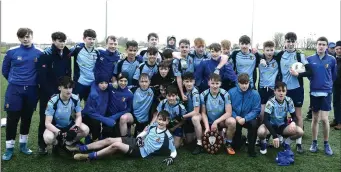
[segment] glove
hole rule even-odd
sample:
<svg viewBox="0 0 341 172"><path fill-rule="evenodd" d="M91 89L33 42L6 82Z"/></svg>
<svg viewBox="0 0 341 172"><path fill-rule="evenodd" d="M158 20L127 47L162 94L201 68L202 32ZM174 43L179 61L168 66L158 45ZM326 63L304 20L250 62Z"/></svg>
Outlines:
<svg viewBox="0 0 341 172"><path fill-rule="evenodd" d="M172 157L169 157L165 159L164 158L163 163L166 163L167 167L168 166L172 164L173 164L174 160Z"/></svg>
<svg viewBox="0 0 341 172"><path fill-rule="evenodd" d="M143 147L144 145L143 139L141 137L137 137L136 144L138 147Z"/></svg>
<svg viewBox="0 0 341 172"><path fill-rule="evenodd" d="M64 138L64 136L62 132L60 131L59 130L57 137L55 138L59 141L57 142L62 142Z"/></svg>
<svg viewBox="0 0 341 172"><path fill-rule="evenodd" d="M76 126L74 126L73 129L74 130L78 133L80 131L80 127Z"/></svg>
<svg viewBox="0 0 341 172"><path fill-rule="evenodd" d="M70 129L70 130L66 132L65 140L68 141L72 141L76 138L77 134L77 133L74 129Z"/></svg>
<svg viewBox="0 0 341 172"><path fill-rule="evenodd" d="M260 65L261 64L265 67L267 67L267 64L265 59L261 59L260 61Z"/></svg>
<svg viewBox="0 0 341 172"><path fill-rule="evenodd" d="M220 70L217 68L216 67L214 73L219 75L220 74Z"/></svg>

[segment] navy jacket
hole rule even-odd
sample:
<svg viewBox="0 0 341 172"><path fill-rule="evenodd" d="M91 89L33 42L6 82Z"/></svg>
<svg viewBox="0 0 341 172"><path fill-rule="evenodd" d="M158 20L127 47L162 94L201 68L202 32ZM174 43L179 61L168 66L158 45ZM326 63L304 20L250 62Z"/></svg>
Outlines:
<svg viewBox="0 0 341 172"><path fill-rule="evenodd" d="M104 74L108 76L110 78L115 74L113 74L115 66L119 60L121 55L118 51L112 52L111 51L100 48L98 48L100 56L101 57L97 58L94 71L95 77L96 80L97 76Z"/></svg>

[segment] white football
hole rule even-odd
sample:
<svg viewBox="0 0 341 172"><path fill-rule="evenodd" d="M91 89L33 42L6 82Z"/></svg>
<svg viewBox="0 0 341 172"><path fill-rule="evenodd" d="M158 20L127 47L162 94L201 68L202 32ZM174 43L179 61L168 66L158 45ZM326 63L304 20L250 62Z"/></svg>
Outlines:
<svg viewBox="0 0 341 172"><path fill-rule="evenodd" d="M291 65L291 69L299 73L302 73L306 71L305 66L304 67L303 63L299 62L296 62Z"/></svg>

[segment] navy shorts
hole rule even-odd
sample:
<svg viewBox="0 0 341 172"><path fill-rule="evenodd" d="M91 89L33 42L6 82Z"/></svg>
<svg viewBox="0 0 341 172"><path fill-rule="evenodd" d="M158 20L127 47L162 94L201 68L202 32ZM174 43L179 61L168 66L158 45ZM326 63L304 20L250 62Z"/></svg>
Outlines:
<svg viewBox="0 0 341 172"><path fill-rule="evenodd" d="M83 85L78 82L77 83L73 92L73 94L79 95L80 100L84 100L83 99L86 101L90 93L91 87L92 86L87 86Z"/></svg>
<svg viewBox="0 0 341 172"><path fill-rule="evenodd" d="M322 96L318 97L317 97L310 95L311 105L311 107L312 111L317 112L321 110L324 111L330 111L331 109L331 93L329 93L327 97Z"/></svg>
<svg viewBox="0 0 341 172"><path fill-rule="evenodd" d="M301 107L303 106L304 98L304 91L303 87L299 87L297 88L292 90L288 90L287 92L287 96L291 98L293 101L295 107Z"/></svg>
<svg viewBox="0 0 341 172"><path fill-rule="evenodd" d="M38 100L38 87L36 86L23 86L11 84L9 84L6 91L5 96L4 110L7 111L19 111L23 109L23 107L29 108L27 109L29 110L35 110Z"/></svg>
<svg viewBox="0 0 341 172"><path fill-rule="evenodd" d="M276 133L282 136L284 136L283 133L284 129L289 125L285 124L279 126L273 125L272 126Z"/></svg>
<svg viewBox="0 0 341 172"><path fill-rule="evenodd" d="M266 104L268 100L274 96L274 90L270 88L259 88L259 91L258 89L261 99L261 104Z"/></svg>
<svg viewBox="0 0 341 172"><path fill-rule="evenodd" d="M184 130L185 134L190 133L194 133L195 132L194 127L192 120L192 118L187 118L186 120L185 118L185 123L183 129L184 127Z"/></svg>
<svg viewBox="0 0 341 172"><path fill-rule="evenodd" d="M182 127L178 127L178 129L177 127L173 133L172 132L173 136L180 137L182 138L183 136L183 128Z"/></svg>
<svg viewBox="0 0 341 172"><path fill-rule="evenodd" d="M122 141L122 143L128 145L129 147L129 151L128 149L127 155L133 157L141 157L140 150L138 146L136 144L136 139L132 137L121 137Z"/></svg>

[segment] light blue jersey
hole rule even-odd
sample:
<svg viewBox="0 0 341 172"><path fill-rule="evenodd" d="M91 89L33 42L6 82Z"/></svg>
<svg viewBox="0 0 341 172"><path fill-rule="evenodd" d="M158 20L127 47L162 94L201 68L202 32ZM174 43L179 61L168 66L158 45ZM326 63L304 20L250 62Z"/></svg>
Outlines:
<svg viewBox="0 0 341 172"><path fill-rule="evenodd" d="M297 77L290 74L290 68L293 63L298 62L297 57L296 58L297 52L295 51L290 53L290 52L285 51L281 57L280 62L281 68L281 72L283 76L283 80L282 81L287 84L287 88L288 90L292 90L300 87L299 81ZM301 57L301 63L304 65L308 64L308 62L305 57L303 53L300 53Z"/></svg>
<svg viewBox="0 0 341 172"><path fill-rule="evenodd" d="M225 112L225 105L231 104L231 102L229 94L226 90L220 88L219 93L215 96L212 95L209 88L200 94L200 100L202 105L205 105L206 109L206 112L208 119L209 124L211 124L217 119L221 117Z"/></svg>
<svg viewBox="0 0 341 172"><path fill-rule="evenodd" d="M159 113L163 110L167 111L170 115L170 119L171 121L177 117L180 116L184 116L187 112L184 106L177 101L178 102L174 105L171 105L169 104L167 99L163 99L165 100L162 100L159 104L157 108L157 110Z"/></svg>
<svg viewBox="0 0 341 172"><path fill-rule="evenodd" d="M273 89L274 89L277 75L278 73L278 64L276 60L274 59L273 59L269 62L267 62L267 66L262 65L264 64L259 64L258 69L259 67L259 72L260 76L259 83L260 88L264 88L267 87Z"/></svg>
<svg viewBox="0 0 341 172"><path fill-rule="evenodd" d="M71 115L74 113L82 112L81 111L80 101L77 95L72 94L72 98L70 98L68 102L64 102L60 99L60 95L58 94L59 95L54 95L49 101L45 112L46 116L51 116L53 117L53 121L55 121L55 126L59 128L64 128L71 124L72 120L71 119ZM77 101L77 104L73 103Z"/></svg>
<svg viewBox="0 0 341 172"><path fill-rule="evenodd" d="M148 74L150 79L152 78L152 76L158 72L158 68L157 64L156 64L152 66L147 64L149 63L145 62L141 64L140 64L138 68L136 70L134 74L133 79L138 80L139 80L139 78L141 74L141 73L145 73Z"/></svg>
<svg viewBox="0 0 341 172"><path fill-rule="evenodd" d="M294 103L293 102L291 98L286 96L283 102L284 103L279 103L276 99L275 97L271 98L266 104L264 112L265 112L271 115L268 117L270 118L269 120L271 124L271 125L280 126L284 124L286 124L287 113L294 113L295 111Z"/></svg>
<svg viewBox="0 0 341 172"><path fill-rule="evenodd" d="M133 113L138 122L141 123L148 122L149 118L148 120L151 105L152 105L154 97L154 93L152 89L150 88L149 88L146 90L145 91L138 87L134 93L133 102Z"/></svg>
<svg viewBox="0 0 341 172"><path fill-rule="evenodd" d="M249 52L250 53L245 54L241 51L240 51L232 53L232 56L235 56L235 65L233 61L234 58L230 58L229 60L232 65L233 63L233 68L235 68L236 72L238 75L238 76L243 73L247 73L249 75L250 83L250 87L253 88L254 84L253 75L255 71L257 60L255 55Z"/></svg>
<svg viewBox="0 0 341 172"><path fill-rule="evenodd" d="M95 80L94 73L94 69L97 57L97 53L95 49L93 49L90 53L84 46L79 52L77 56L77 60L76 61L79 67L80 71L80 75L78 81L81 84L86 86L90 86L93 81Z"/></svg>
<svg viewBox="0 0 341 172"><path fill-rule="evenodd" d="M194 73L194 61L192 57L191 56L187 56L187 58L178 59L174 59L172 64L172 68L173 70L174 76L182 76L184 73L189 72ZM184 65L181 65L182 64Z"/></svg>
<svg viewBox="0 0 341 172"><path fill-rule="evenodd" d="M195 87L189 92L186 91L185 94L186 95L188 99L186 104L186 108L187 112L192 112L194 109L194 107L199 107L200 105L200 97L199 92Z"/></svg>
<svg viewBox="0 0 341 172"><path fill-rule="evenodd" d="M127 72L129 76L128 77L128 86L133 84L133 77L135 73L136 70L140 64L140 62L136 59L135 61L131 62L130 62L126 59L122 59L124 60L120 60L117 65L116 65L114 70L114 74L117 75L122 72Z"/></svg>

